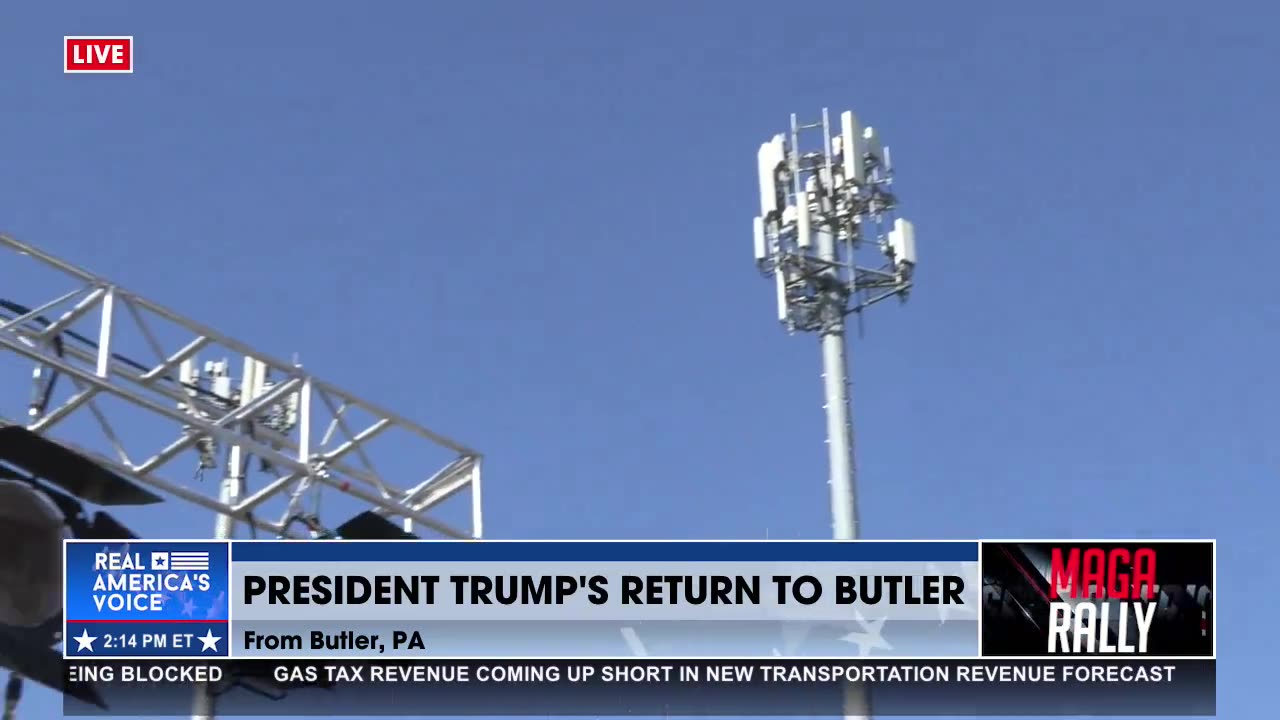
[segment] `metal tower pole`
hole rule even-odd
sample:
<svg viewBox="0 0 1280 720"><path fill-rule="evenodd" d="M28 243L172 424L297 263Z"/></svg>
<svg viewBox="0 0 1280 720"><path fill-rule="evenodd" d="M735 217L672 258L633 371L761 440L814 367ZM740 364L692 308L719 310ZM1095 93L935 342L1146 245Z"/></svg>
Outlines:
<svg viewBox="0 0 1280 720"><path fill-rule="evenodd" d="M822 354L825 409L826 413L833 537L837 540L856 540L858 536L858 512L856 492L856 470L851 402L847 370L846 345L843 298L830 298L824 308L827 318L820 336ZM819 235L820 256L832 262L836 261L834 240L830 234L822 231Z"/></svg>
<svg viewBox="0 0 1280 720"><path fill-rule="evenodd" d="M816 332L821 337L833 537L838 540L857 540L859 533L853 430L846 353L846 318L893 295L906 299L916 261L914 229L910 223L892 215L897 201L890 191L893 175L888 153L872 128L863 129L851 111L841 114L839 133L835 135L826 109L820 122L802 125L793 114L789 134L780 134L762 145L757 156L762 210L754 222L754 246L757 268L775 279L778 318L790 332ZM870 704L863 684L846 684L842 714L850 720L869 718ZM876 246L883 258L878 268L860 266L854 256L866 244ZM821 130L820 143L807 148L801 141Z"/></svg>
<svg viewBox="0 0 1280 720"><path fill-rule="evenodd" d="M221 502L232 505L239 501L243 493L244 479L242 475L243 455L240 446L232 446L227 453L226 474L221 484L220 495ZM211 686L206 683L198 683L195 687L192 716L193 720L213 720L216 716L216 697ZM236 522L234 517L222 513L215 518L214 540L229 540L234 538ZM247 366L241 388L252 388L252 369ZM243 393L241 397L247 397L247 393Z"/></svg>
<svg viewBox="0 0 1280 720"><path fill-rule="evenodd" d="M822 353L829 470L833 538L837 540L858 540L858 510L856 490L856 468L853 444L852 412L847 369L843 297L837 306L833 299L824 306L828 317L820 336ZM862 720L870 717L869 699L862 684L846 684L843 701L843 714L846 720ZM819 234L819 254L829 261L835 262L834 240L829 233L823 232Z"/></svg>

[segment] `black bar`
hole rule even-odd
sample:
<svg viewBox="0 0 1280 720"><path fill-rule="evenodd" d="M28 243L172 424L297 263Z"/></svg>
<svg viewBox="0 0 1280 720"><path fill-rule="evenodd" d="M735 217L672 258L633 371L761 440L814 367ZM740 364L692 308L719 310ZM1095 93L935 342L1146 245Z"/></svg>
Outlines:
<svg viewBox="0 0 1280 720"><path fill-rule="evenodd" d="M214 672L218 716L515 716L729 715L744 716L839 716L845 681L828 675L865 673L875 716L1098 716L1212 716L1216 710L1216 664L1214 660L1085 659L1069 660L828 661L780 659L742 661L698 661L645 659L569 661L537 660L442 660L291 663L261 660L219 663L68 661L69 683L92 681L91 673L100 673L97 684L110 709L102 710L67 699L63 710L67 716L172 716L190 713L194 678L156 682L121 682L126 667L148 674L199 669ZM511 673L534 673L540 677L523 681L485 680L498 668ZM326 668L360 669L364 681L338 677ZM400 680L369 681L375 667ZM410 679L413 673L435 674L434 680ZM626 680L606 679L607 672L624 672ZM717 671L728 672L729 681L711 676ZM995 673L978 680L974 673Z"/></svg>

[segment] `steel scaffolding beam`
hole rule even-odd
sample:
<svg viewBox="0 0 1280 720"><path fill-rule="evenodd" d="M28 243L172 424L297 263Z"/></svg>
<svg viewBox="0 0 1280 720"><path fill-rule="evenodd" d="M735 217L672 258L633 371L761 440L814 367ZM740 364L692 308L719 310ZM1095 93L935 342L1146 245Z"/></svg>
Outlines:
<svg viewBox="0 0 1280 720"><path fill-rule="evenodd" d="M31 375L32 395L24 417L0 406L0 421L23 425L82 452L170 498L182 500L271 536L296 537L292 519L313 509L321 491L414 528L457 539L479 539L484 531L479 485L482 456L473 449L309 373L298 364L277 359L31 245L0 234L0 272L6 289L0 294L0 347L36 369ZM468 490L472 506L449 521L440 517L443 502ZM195 478L206 470L240 478L241 490L228 496L222 482L201 482ZM196 459L196 470L188 483L173 478L179 458ZM30 298L30 287L53 297ZM197 356L215 361L201 369ZM231 378L245 371L234 389ZM53 280L36 280L41 271ZM397 442L382 442L393 434Z"/></svg>

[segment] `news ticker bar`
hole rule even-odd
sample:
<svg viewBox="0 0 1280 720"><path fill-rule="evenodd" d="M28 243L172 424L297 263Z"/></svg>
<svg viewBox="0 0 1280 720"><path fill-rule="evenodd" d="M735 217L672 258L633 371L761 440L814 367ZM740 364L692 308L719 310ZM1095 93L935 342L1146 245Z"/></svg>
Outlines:
<svg viewBox="0 0 1280 720"><path fill-rule="evenodd" d="M1211 591L1215 557L1213 541L1054 542L760 541L514 541L456 542L139 541L116 546L70 540L66 546L66 658L265 658L284 660L427 658L664 657L954 658L1110 654L1162 657L1215 657ZM1064 591L1064 585L1107 591L1106 602Z"/></svg>
<svg viewBox="0 0 1280 720"><path fill-rule="evenodd" d="M260 660L201 663L179 662L67 661L68 685L96 684L105 708L67 699L63 714L76 717L175 716L189 712L194 684L201 683L216 694L219 716L544 716L840 716L849 682L858 682L876 716L1213 716L1216 712L1216 660L1134 661L1092 659L1015 661L827 661L786 659L730 661L624 659L579 661L498 660L294 663Z"/></svg>

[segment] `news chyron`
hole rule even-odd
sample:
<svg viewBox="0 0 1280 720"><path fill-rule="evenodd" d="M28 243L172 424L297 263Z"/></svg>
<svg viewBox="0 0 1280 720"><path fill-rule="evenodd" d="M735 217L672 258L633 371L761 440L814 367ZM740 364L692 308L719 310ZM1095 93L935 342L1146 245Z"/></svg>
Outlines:
<svg viewBox="0 0 1280 720"><path fill-rule="evenodd" d="M1214 610L1215 544L1210 540L1164 541L1034 541L970 542L969 551L980 558L981 590L967 588L981 612L981 622L970 625L967 653L963 636L930 640L928 655L938 655L943 645L960 654L993 658L1087 656L1140 659L1144 657L1216 659ZM79 658L178 658L273 657L280 654L249 639L295 629L298 622L287 606L248 604L255 589L251 561L236 566L245 577L243 598L233 592L228 543L203 541L137 541L129 545L71 541L66 545L64 655ZM395 626L406 639L393 655L418 658L425 650L409 631L430 620L440 636L456 613L509 615L517 611L505 606L458 604L448 595L401 608L406 621ZM553 623L535 621L534 613L553 613L561 604L518 608L529 617L521 623L504 622L502 634L486 639L484 646L495 656L510 655L511 648L499 641L521 628L532 637L555 632ZM304 629L344 636L355 633L350 628L376 623L363 604L335 606L325 623L312 622ZM240 549L268 554L335 553L334 546L251 544ZM540 553L561 552L561 547L518 543L508 552ZM842 599L840 576L832 576L834 612L853 598ZM770 647L774 624L759 622L759 647ZM354 655L383 652L371 647L341 646L328 649ZM905 602L900 612L930 612L910 604L924 600L888 598L888 603ZM625 605L617 612L658 612L648 603ZM707 639L694 655L725 655ZM427 654L449 654L442 634ZM856 555L853 547L824 546L823 552ZM856 551L882 555L892 550L874 544ZM640 551L596 542L611 554ZM747 552L740 547L711 545L718 552ZM964 634L965 624L947 623L940 627ZM240 626L238 634L230 632L232 606ZM617 655L602 643L591 655ZM656 626L661 618L644 616L646 627ZM812 610L815 597L795 601ZM762 568L761 577L774 577L776 568ZM689 627L681 625L680 636L690 643ZM941 551L921 544L907 549ZM474 632L467 633L468 644L479 642ZM432 549L438 563L444 550ZM735 636L735 648L745 636Z"/></svg>
<svg viewBox="0 0 1280 720"><path fill-rule="evenodd" d="M987 657L1032 656L1166 657L1215 658L1214 620L1215 544L1212 540L1194 541L1085 541L983 542L981 556L984 579L981 651Z"/></svg>

